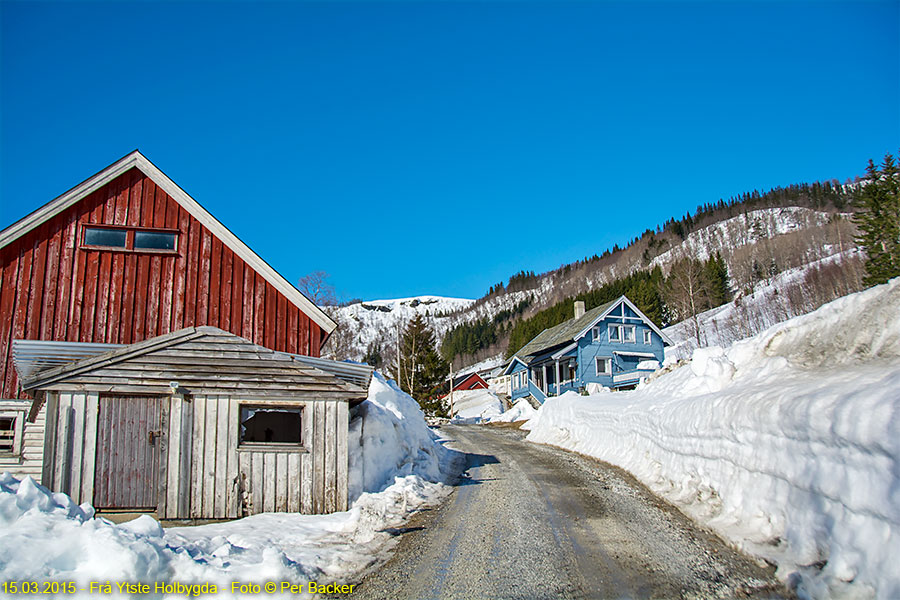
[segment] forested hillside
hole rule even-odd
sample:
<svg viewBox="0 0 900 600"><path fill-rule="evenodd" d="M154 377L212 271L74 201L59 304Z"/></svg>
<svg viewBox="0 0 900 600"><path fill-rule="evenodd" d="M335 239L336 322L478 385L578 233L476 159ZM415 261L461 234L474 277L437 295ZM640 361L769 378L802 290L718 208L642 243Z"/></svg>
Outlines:
<svg viewBox="0 0 900 600"><path fill-rule="evenodd" d="M584 300L587 309L625 294L660 326L667 326L747 294L780 273L856 249L857 231L852 219L860 184L856 181L831 181L777 187L766 192L754 191L698 205L695 211L662 223L629 241L541 274L525 269L489 287L484 296L474 301L429 298L415 309L428 319L441 345L441 355L457 369L493 356L510 356L540 331L572 317L574 300ZM386 365L396 345L397 323L410 319L409 305L415 298L402 301L355 303L332 311L341 325L332 342L333 354ZM859 289L858 270L850 268L851 276L836 289Z"/></svg>

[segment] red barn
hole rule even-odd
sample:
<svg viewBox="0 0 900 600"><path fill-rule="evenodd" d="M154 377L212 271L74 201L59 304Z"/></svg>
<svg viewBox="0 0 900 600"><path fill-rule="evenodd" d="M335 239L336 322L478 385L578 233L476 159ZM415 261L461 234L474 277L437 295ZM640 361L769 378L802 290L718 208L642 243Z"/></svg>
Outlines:
<svg viewBox="0 0 900 600"><path fill-rule="evenodd" d="M220 518L271 510L331 511L347 507L347 404L364 398L371 370L316 359L336 324L323 312L136 150L0 232L0 470L28 476L101 508L154 510L171 518ZM272 425L264 438L245 438L251 417L290 422L290 429ZM128 465L141 460L139 473Z"/></svg>
<svg viewBox="0 0 900 600"><path fill-rule="evenodd" d="M331 319L139 152L135 151L0 232L0 400L21 397L11 355L12 339L129 344L187 327L209 325L237 335L269 349L317 357L324 342L337 325Z"/></svg>

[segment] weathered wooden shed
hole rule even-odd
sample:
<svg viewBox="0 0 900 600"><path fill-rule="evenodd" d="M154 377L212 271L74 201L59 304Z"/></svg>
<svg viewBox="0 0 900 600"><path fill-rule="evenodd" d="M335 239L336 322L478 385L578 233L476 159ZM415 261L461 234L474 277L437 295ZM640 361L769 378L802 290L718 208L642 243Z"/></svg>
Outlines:
<svg viewBox="0 0 900 600"><path fill-rule="evenodd" d="M335 363L335 372L326 372L328 361L273 351L212 326L188 328L23 376L23 388L34 396L30 417L46 420L42 480L44 485L103 510L155 511L160 518L179 519L233 518L263 512L282 511L320 514L348 508L348 407L365 399L371 369ZM31 363L41 358L32 351Z"/></svg>

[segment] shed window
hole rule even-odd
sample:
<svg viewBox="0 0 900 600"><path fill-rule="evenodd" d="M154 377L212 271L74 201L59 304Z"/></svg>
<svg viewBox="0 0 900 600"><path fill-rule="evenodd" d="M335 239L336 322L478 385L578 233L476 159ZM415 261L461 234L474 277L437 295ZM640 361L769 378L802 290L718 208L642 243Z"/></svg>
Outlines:
<svg viewBox="0 0 900 600"><path fill-rule="evenodd" d="M174 250L176 237L175 233L171 232L143 231L136 231L134 238L134 249L141 249L168 250Z"/></svg>
<svg viewBox="0 0 900 600"><path fill-rule="evenodd" d="M17 455L21 453L22 440L24 420L25 415L24 411L5 411L0 413L0 455Z"/></svg>
<svg viewBox="0 0 900 600"><path fill-rule="evenodd" d="M127 238L127 230L123 229L102 228L92 227L84 227L84 245L122 248L126 248Z"/></svg>
<svg viewBox="0 0 900 600"><path fill-rule="evenodd" d="M284 407L254 407L242 406L240 412L240 444L281 444L302 445L302 408Z"/></svg>

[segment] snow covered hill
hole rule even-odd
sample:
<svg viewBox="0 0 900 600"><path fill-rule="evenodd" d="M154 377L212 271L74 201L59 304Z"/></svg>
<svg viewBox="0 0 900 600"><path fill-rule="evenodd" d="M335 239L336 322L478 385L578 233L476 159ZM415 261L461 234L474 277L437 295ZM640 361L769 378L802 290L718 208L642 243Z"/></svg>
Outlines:
<svg viewBox="0 0 900 600"><path fill-rule="evenodd" d="M562 446L628 469L646 485L745 550L778 565L778 577L797 587L801 598L876 598L886 600L900 597L900 573L895 558L900 555L900 323L900 277L884 285L838 299L813 312L786 321L725 349L715 347L696 349L689 364L675 368L632 391L582 397L571 393L547 401L530 424L532 431L527 440Z"/></svg>
<svg viewBox="0 0 900 600"><path fill-rule="evenodd" d="M430 295L399 299L366 301L339 307L327 307L328 312L339 326L325 350L329 357L361 361L372 344L379 345L386 362L390 362L399 331L417 315L423 316L434 333L439 344L448 330L459 324L487 317L491 318L501 310L509 309L522 300L530 296L530 292L514 292L480 300L442 297Z"/></svg>
<svg viewBox="0 0 900 600"><path fill-rule="evenodd" d="M853 291L852 283L862 278L861 252L855 248L842 253L837 253L802 266L787 270L757 284L750 293L741 293L735 300L699 314L696 321L686 320L665 328L664 332L675 342L673 346L666 348L666 357L675 360L689 357L695 348L706 346L727 346L739 340L753 336L774 325L796 316L808 313L836 297L847 295ZM829 295L822 298L811 280L818 278L823 271L828 271Z"/></svg>
<svg viewBox="0 0 900 600"><path fill-rule="evenodd" d="M595 264L568 265L538 276L531 289L497 294L476 300L433 296L359 302L347 306L327 308L329 313L340 325L325 348L326 355L333 358L362 361L369 350L378 350L385 364L391 363L399 329L418 313L426 318L440 343L447 332L457 325L485 318L490 320L502 311L511 309L524 300L530 302L522 317L527 317L565 298L600 286L638 270L660 266L665 273L674 261L686 255L701 260L719 251L727 264L733 289L737 294L760 287L760 271L767 284L816 264L825 264L836 254L847 256L856 251L850 214L836 214L800 207L782 207L755 210L713 223L693 231L682 240L673 234L662 234L651 248L646 239ZM801 313L793 309L775 320L749 314L749 307L754 306L762 316L780 309L770 311L759 303L775 300L772 292L748 299L749 304L740 311L745 319L757 323L753 329L745 327L739 337L746 337L773 323ZM505 341L501 346L467 358L462 372L473 370L475 362L487 359L499 362L495 355L505 352ZM835 293L802 311L806 312L841 294Z"/></svg>
<svg viewBox="0 0 900 600"><path fill-rule="evenodd" d="M659 255L651 261L650 266L659 265L665 267L678 255L688 255L699 260L705 260L717 251L729 251L781 235L821 226L829 222L830 217L827 213L800 207L785 207L755 210L713 224L693 232L686 237L683 243L673 249Z"/></svg>

